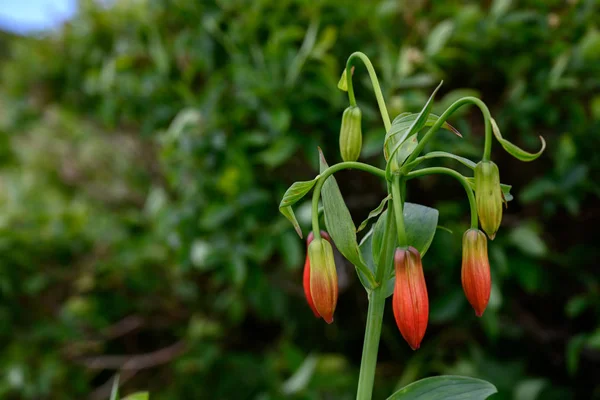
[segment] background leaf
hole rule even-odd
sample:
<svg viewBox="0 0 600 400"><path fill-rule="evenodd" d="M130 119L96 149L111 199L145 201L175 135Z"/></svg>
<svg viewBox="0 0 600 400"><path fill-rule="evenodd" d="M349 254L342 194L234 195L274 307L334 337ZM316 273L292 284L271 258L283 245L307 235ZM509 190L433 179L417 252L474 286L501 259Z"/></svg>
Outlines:
<svg viewBox="0 0 600 400"><path fill-rule="evenodd" d="M387 400L463 400L467 399L472 400L485 400L491 395L497 392L496 388L491 383L478 379L460 376L437 376L420 380L409 385L390 396Z"/></svg>

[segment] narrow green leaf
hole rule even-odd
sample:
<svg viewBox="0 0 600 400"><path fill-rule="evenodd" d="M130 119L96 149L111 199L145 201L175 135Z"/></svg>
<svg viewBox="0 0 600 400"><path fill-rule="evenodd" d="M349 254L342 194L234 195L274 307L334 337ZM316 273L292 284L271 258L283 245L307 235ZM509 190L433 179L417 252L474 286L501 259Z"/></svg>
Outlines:
<svg viewBox="0 0 600 400"><path fill-rule="evenodd" d="M419 115L415 113L402 113L395 118L392 123L392 126L386 134L384 145L384 155L387 161L391 152L387 150L395 147L399 141L401 144L409 135L409 130ZM429 114L425 123L424 126L431 126L435 124L439 118L436 114ZM459 131L447 122L444 122L441 128L445 129L457 135L457 136L462 137Z"/></svg>
<svg viewBox="0 0 600 400"><path fill-rule="evenodd" d="M119 395L118 391L119 387L119 380L120 376L118 375L116 375L113 382L111 393L110 400L118 400Z"/></svg>
<svg viewBox="0 0 600 400"><path fill-rule="evenodd" d="M345 66L339 81L338 82L337 87L341 90L345 92L349 91L348 90L347 79L347 70Z"/></svg>
<svg viewBox="0 0 600 400"><path fill-rule="evenodd" d="M356 236L356 228L352 220L351 215L345 203L334 176L330 176L323 185L321 192L321 197L323 205L325 222L329 233L340 253L358 268L369 270L361 255ZM329 167L319 147L320 165L320 169L321 173Z"/></svg>
<svg viewBox="0 0 600 400"><path fill-rule="evenodd" d="M366 219L361 223L357 229L357 233L364 229L367 225L370 219L374 218L381 214L387 202L391 197L391 195L388 195L388 196L384 198L378 206L378 207L371 211Z"/></svg>
<svg viewBox="0 0 600 400"><path fill-rule="evenodd" d="M124 398L123 400L149 400L149 392L139 392L132 394Z"/></svg>
<svg viewBox="0 0 600 400"><path fill-rule="evenodd" d="M423 155L419 158L428 159L442 157L452 158L458 161L471 169L475 169L476 163L468 159L454 154L441 151L434 151Z"/></svg>
<svg viewBox="0 0 600 400"><path fill-rule="evenodd" d="M437 92L443 83L443 80L436 88L433 92L425 105L416 118L408 128L405 136L402 137L409 137L415 133L418 133L425 125L427 121L431 111L433 104L433 100ZM397 144L389 155L390 159L394 157L394 153L400 148ZM398 166L402 165L399 161ZM384 149L386 147L384 142ZM402 140L398 142L402 143Z"/></svg>
<svg viewBox="0 0 600 400"><path fill-rule="evenodd" d="M511 185L504 184L500 184L504 200L507 202L513 200L514 198L510 191L512 187ZM476 191L476 187L475 182L473 177L467 177L466 179L470 186L474 191Z"/></svg>
<svg viewBox="0 0 600 400"><path fill-rule="evenodd" d="M316 183L318 177L310 181L294 182L286 191L280 203L279 208L280 212L292 223L298 235L302 238L302 233L291 206L293 205L305 196L313 187Z"/></svg>
<svg viewBox="0 0 600 400"><path fill-rule="evenodd" d="M375 275L376 268L372 253L372 247L374 227L372 227L363 237L360 242L359 247L362 256L367 266L373 275ZM367 277L364 274L360 269L357 269L359 279L361 283L367 292L370 293L370 291Z"/></svg>
<svg viewBox="0 0 600 400"><path fill-rule="evenodd" d="M447 375L449 376L439 376L426 378L413 383L407 386L390 396L387 400L482 400L486 399L491 395L498 392L495 386L490 383L483 380L468 377Z"/></svg>
<svg viewBox="0 0 600 400"><path fill-rule="evenodd" d="M522 161L528 162L536 159L542 154L546 147L546 143L543 137L539 136L542 143L541 149L536 153L531 153L524 150L513 144L507 140L503 138L497 125L494 119L492 117L491 121L493 132L496 138L500 143L505 150L514 157Z"/></svg>
<svg viewBox="0 0 600 400"><path fill-rule="evenodd" d="M279 208L279 211L291 222L300 238L303 238L302 231L296 218L295 215L291 206L286 206L288 207Z"/></svg>

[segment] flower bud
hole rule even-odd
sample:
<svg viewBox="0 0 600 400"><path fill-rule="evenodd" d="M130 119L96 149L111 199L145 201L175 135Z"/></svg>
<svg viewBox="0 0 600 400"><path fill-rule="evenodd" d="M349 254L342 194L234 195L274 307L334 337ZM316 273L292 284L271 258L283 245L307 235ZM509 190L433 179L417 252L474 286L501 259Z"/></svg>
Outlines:
<svg viewBox="0 0 600 400"><path fill-rule="evenodd" d="M502 217L503 196L500 184L499 171L497 165L491 161L481 161L476 165L474 174L475 184L475 193L478 213L482 228L487 234L489 238L493 240L500 225Z"/></svg>
<svg viewBox="0 0 600 400"><path fill-rule="evenodd" d="M393 310L397 325L402 335L412 349L415 350L419 348L427 327L429 308L427 290L423 272L420 253L412 246L407 249L396 248L394 260L395 273L396 277L393 295Z"/></svg>
<svg viewBox="0 0 600 400"><path fill-rule="evenodd" d="M310 267L310 274L309 278L310 284L310 295L312 299L314 307L319 315L329 324L333 322L333 318L338 296L338 288L337 275L332 246L326 239L321 238L312 240L308 247L308 252Z"/></svg>
<svg viewBox="0 0 600 400"><path fill-rule="evenodd" d="M340 131L339 141L341 156L344 161L355 161L359 158L362 146L361 116L362 114L360 108L356 106L349 106L343 113Z"/></svg>
<svg viewBox="0 0 600 400"><path fill-rule="evenodd" d="M481 317L487 306L490 297L491 289L491 280L490 269L487 250L487 240L485 234L481 231L477 229L468 229L463 236L463 254L461 275L462 285L467 299L474 309L477 316Z"/></svg>
<svg viewBox="0 0 600 400"><path fill-rule="evenodd" d="M310 261L309 256L307 251L305 262L303 274L303 286L306 299L308 304L316 317L320 319L320 315L315 307L312 297L310 289ZM314 234L311 230L307 238L307 249L310 244L314 238ZM327 241L331 241L330 237L325 231L321 231L321 236L327 240Z"/></svg>

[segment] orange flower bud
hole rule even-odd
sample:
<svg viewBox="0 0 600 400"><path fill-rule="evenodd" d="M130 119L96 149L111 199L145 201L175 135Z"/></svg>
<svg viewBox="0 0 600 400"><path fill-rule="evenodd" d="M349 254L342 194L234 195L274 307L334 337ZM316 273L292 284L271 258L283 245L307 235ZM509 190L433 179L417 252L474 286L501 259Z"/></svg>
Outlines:
<svg viewBox="0 0 600 400"><path fill-rule="evenodd" d="M485 234L481 231L477 229L468 229L463 236L463 253L461 277L463 289L468 300L474 309L477 316L481 317L487 306L490 297L491 289L491 280L490 269L487 250L487 240Z"/></svg>
<svg viewBox="0 0 600 400"><path fill-rule="evenodd" d="M314 307L319 315L329 324L333 322L333 318L338 296L338 289L337 274L332 247L328 240L322 238L312 240L308 247L308 252L310 267L309 279L310 285L310 295L312 299Z"/></svg>
<svg viewBox="0 0 600 400"><path fill-rule="evenodd" d="M303 286L306 299L309 305L315 316L315 317L320 318L320 315L315 307L312 297L310 289L310 261L309 256L307 251L305 262L303 274ZM311 230L307 238L307 249L310 244L314 238L314 234ZM329 236L326 232L322 231L321 230L321 236L330 242L331 240Z"/></svg>
<svg viewBox="0 0 600 400"><path fill-rule="evenodd" d="M401 333L404 338L413 350L418 349L425 333L428 321L429 306L427 290L423 272L421 258L419 252L412 246L407 249L396 248L394 261L396 280L393 295L393 309L396 322Z"/></svg>

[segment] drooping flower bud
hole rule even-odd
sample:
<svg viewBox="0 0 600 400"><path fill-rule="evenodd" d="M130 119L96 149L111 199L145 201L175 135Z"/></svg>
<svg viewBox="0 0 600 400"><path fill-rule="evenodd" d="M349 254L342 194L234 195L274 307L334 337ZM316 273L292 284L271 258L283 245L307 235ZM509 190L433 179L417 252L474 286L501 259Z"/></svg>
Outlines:
<svg viewBox="0 0 600 400"><path fill-rule="evenodd" d="M407 249L397 248L395 254L394 261L396 280L393 295L393 310L397 325L402 335L412 349L415 350L419 348L427 327L429 310L428 297L422 266L420 253L412 246Z"/></svg>
<svg viewBox="0 0 600 400"><path fill-rule="evenodd" d="M355 161L359 158L362 146L362 141L361 118L362 114L360 108L357 106L349 106L343 113L340 131L339 141L341 157L345 161Z"/></svg>
<svg viewBox="0 0 600 400"><path fill-rule="evenodd" d="M303 273L303 286L306 299L309 305L315 316L315 317L320 318L320 315L315 307L312 297L310 289L310 261L308 251L307 251ZM311 230L307 238L307 249L308 250L308 247L314 238L314 234ZM329 236L325 231L321 231L321 236L330 242L331 240Z"/></svg>
<svg viewBox="0 0 600 400"><path fill-rule="evenodd" d="M338 295L338 288L337 275L332 246L326 239L321 238L312 240L308 247L308 251L310 267L310 293L314 307L320 316L329 324L333 322L333 316L336 306Z"/></svg>
<svg viewBox="0 0 600 400"><path fill-rule="evenodd" d="M499 171L497 165L491 161L481 161L476 165L474 174L475 184L475 193L478 213L482 228L487 234L489 238L493 240L499 228L502 218L502 214L503 198L500 184Z"/></svg>
<svg viewBox="0 0 600 400"><path fill-rule="evenodd" d="M463 254L461 276L462 285L467 299L474 309L477 316L481 317L487 306L490 297L491 289L491 280L490 269L487 250L487 240L485 234L481 231L477 229L468 229L463 236Z"/></svg>

